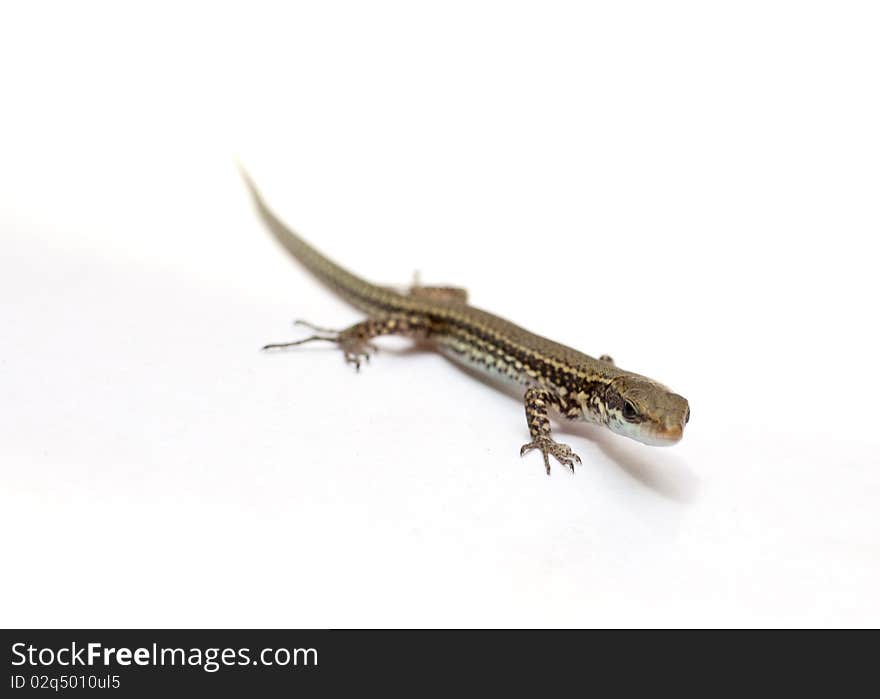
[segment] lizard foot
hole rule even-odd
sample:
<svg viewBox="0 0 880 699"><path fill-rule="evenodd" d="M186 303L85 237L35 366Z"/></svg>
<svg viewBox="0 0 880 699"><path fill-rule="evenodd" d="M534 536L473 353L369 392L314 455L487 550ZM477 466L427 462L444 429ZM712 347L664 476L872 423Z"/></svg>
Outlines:
<svg viewBox="0 0 880 699"><path fill-rule="evenodd" d="M296 320L294 324L306 327L316 332L316 334L298 341L264 345L263 350L286 348L292 347L315 341L323 341L337 344L343 351L345 362L355 365L356 371L360 369L362 362L368 362L371 354L378 351L378 347L369 341L369 336L366 332L369 328L369 320L341 331L320 327L302 320Z"/></svg>
<svg viewBox="0 0 880 699"><path fill-rule="evenodd" d="M580 464L582 459L567 445L555 442L553 439L547 436L540 436L536 440L522 446L520 453L521 457L533 449L539 449L543 456L547 475L550 475L551 471L549 457L551 455L561 464L565 466L574 472L574 463Z"/></svg>
<svg viewBox="0 0 880 699"><path fill-rule="evenodd" d="M373 344L359 339L347 339L341 338L337 341L344 353L345 361L349 364L353 364L358 372L362 362L369 362L371 354L377 352L378 348Z"/></svg>

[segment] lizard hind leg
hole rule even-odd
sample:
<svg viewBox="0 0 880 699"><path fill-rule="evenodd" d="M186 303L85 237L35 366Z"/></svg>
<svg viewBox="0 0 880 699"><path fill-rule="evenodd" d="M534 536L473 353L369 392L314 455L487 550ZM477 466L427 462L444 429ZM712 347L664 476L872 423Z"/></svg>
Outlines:
<svg viewBox="0 0 880 699"><path fill-rule="evenodd" d="M409 288L408 295L415 298L423 298L465 304L468 299L468 293L466 289L458 287L448 286L414 286Z"/></svg>
<svg viewBox="0 0 880 699"><path fill-rule="evenodd" d="M455 303L466 304L468 300L468 291L464 288L455 286L441 285L422 285L418 271L415 271L412 282L409 286L397 287L390 286L385 288L413 298L420 298Z"/></svg>
<svg viewBox="0 0 880 699"><path fill-rule="evenodd" d="M336 330L320 327L303 320L297 320L294 324L306 327L317 333L297 341L267 344L262 349L266 350L293 347L315 341L324 341L337 344L343 351L346 362L354 365L355 369L359 371L362 362L369 362L370 354L378 351L376 345L370 342L371 338L381 333L374 332L374 320L368 320L358 323L343 330Z"/></svg>
<svg viewBox="0 0 880 699"><path fill-rule="evenodd" d="M466 304L468 300L468 293L466 289L460 287L444 285L440 286L434 285L426 286L421 283L420 273L417 269L413 275L413 280L411 285L408 290L408 295L417 298L425 298L435 300Z"/></svg>
<svg viewBox="0 0 880 699"><path fill-rule="evenodd" d="M418 317L393 315L388 317L370 318L342 330L335 330L319 327L305 321L298 320L294 323L314 330L316 334L297 341L282 343L274 343L263 346L264 350L292 347L315 341L325 341L335 343L343 350L345 361L359 370L362 362L368 362L371 354L377 352L378 348L371 340L376 337L388 334L400 334L415 337L423 335L427 331L428 322Z"/></svg>
<svg viewBox="0 0 880 699"><path fill-rule="evenodd" d="M546 389L531 387L526 392L524 398L525 411L532 441L522 446L520 453L521 457L533 449L538 449L542 453L547 475L551 473L549 458L550 455L573 472L575 463L581 464L579 456L567 445L555 442L550 435L550 422L547 414L549 408L554 404L552 395Z"/></svg>

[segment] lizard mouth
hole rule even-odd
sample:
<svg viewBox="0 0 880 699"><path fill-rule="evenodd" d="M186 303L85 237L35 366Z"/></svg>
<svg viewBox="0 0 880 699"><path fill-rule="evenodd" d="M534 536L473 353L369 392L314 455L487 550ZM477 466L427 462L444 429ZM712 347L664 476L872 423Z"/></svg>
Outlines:
<svg viewBox="0 0 880 699"><path fill-rule="evenodd" d="M680 441L683 435L684 426L680 424L678 425L668 426L664 428L658 428L652 431L649 436L653 441L651 443L658 446L665 446L672 445Z"/></svg>
<svg viewBox="0 0 880 699"><path fill-rule="evenodd" d="M670 446L682 440L684 424L660 425L648 423L642 423L637 425L620 421L611 421L607 425L613 432L650 446Z"/></svg>
<svg viewBox="0 0 880 699"><path fill-rule="evenodd" d="M683 435L683 426L679 425L671 428L668 428L661 433L662 434L661 439L668 444L674 444L681 440Z"/></svg>
<svg viewBox="0 0 880 699"><path fill-rule="evenodd" d="M675 444L681 440L683 435L683 425L676 425L664 427L652 426L645 425L640 429L629 435L627 435L644 444L652 446L670 446Z"/></svg>

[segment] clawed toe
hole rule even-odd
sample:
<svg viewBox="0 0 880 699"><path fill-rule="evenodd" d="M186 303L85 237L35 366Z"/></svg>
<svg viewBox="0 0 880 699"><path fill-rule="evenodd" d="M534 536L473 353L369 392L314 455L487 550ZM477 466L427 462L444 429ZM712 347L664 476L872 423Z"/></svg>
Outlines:
<svg viewBox="0 0 880 699"><path fill-rule="evenodd" d="M307 321L297 319L293 324L309 328L316 334L300 340L284 343L275 343L267 345L262 349L273 349L293 347L312 342L319 341L334 343L343 351L343 356L346 363L354 365L355 369L359 371L363 362L369 362L371 354L378 351L376 345L369 341L371 337L382 332L375 327L375 321L369 320L359 323L344 330L335 330L315 325Z"/></svg>
<svg viewBox="0 0 880 699"><path fill-rule="evenodd" d="M582 463L580 457L567 445L558 443L547 437L545 437L526 444L521 447L521 457L533 449L539 449L543 456L547 474L550 475L551 470L549 460L551 455L561 464L574 472L574 465Z"/></svg>
<svg viewBox="0 0 880 699"><path fill-rule="evenodd" d="M369 363L370 359L370 353L369 344L367 344L356 348L344 349L344 355L345 361L349 364L353 364L358 372L359 371L363 362Z"/></svg>

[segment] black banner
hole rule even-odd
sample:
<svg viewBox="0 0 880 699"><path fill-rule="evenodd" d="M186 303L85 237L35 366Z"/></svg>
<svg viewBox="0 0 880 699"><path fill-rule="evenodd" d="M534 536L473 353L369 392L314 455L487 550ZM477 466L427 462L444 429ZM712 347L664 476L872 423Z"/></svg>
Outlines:
<svg viewBox="0 0 880 699"><path fill-rule="evenodd" d="M788 690L805 680L813 691L825 689L838 695L846 686L858 688L858 677L871 669L876 658L869 645L844 653L832 634L776 632L470 631L189 630L16 630L0 632L6 675L3 679L4 695L89 693L117 697L220 692L247 695L272 691L295 691L310 696L369 690L420 694L425 691L524 690L539 692L600 691L611 686L616 691L692 691L712 694L717 689L766 690L772 686Z"/></svg>

